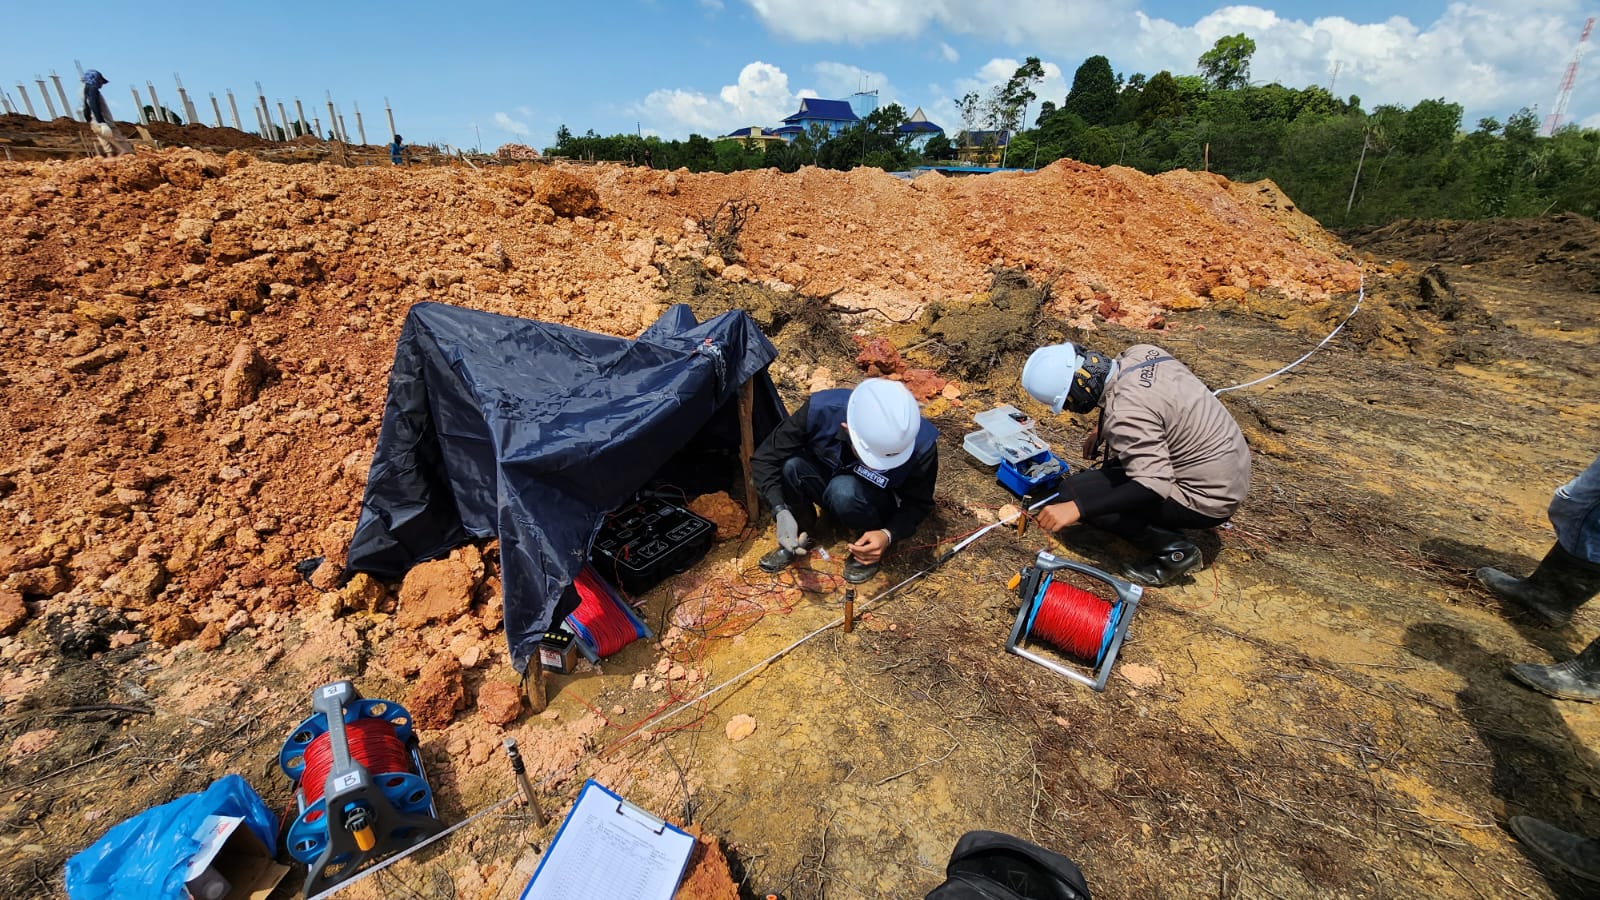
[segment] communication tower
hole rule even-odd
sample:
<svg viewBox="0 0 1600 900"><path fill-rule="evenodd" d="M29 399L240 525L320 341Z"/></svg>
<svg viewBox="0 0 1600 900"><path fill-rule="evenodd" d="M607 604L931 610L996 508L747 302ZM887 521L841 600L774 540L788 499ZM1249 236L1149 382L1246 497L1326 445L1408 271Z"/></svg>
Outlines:
<svg viewBox="0 0 1600 900"><path fill-rule="evenodd" d="M1575 81L1579 65L1595 23L1595 17L1589 17L1583 29L1576 50L1564 73L1553 110L1544 120L1544 132L1547 136L1553 134L1561 125Z"/></svg>

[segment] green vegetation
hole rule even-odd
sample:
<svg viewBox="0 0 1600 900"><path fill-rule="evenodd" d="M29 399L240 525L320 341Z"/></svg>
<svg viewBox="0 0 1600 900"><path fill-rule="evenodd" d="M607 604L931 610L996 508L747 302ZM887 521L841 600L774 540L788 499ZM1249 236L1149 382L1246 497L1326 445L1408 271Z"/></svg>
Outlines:
<svg viewBox="0 0 1600 900"><path fill-rule="evenodd" d="M894 133L906 112L895 104L876 111L862 123L831 138L819 129L788 144L710 140L697 134L682 142L626 135L574 135L563 125L549 154L571 158L613 160L657 167L726 172L768 166L791 172L806 164L842 170L862 165L897 170L954 159L958 130L1009 130L1015 135L1004 153L1009 166L1038 167L1065 157L1098 166L1123 165L1153 174L1173 169L1210 170L1236 181L1273 180L1308 213L1331 226L1382 223L1405 217L1470 219L1494 216L1535 216L1565 211L1600 218L1600 130L1566 126L1549 138L1538 135L1538 119L1525 108L1502 122L1487 117L1465 132L1461 106L1441 98L1363 110L1359 97L1337 98L1319 85L1296 89L1277 84L1253 85L1248 81L1254 42L1242 33L1222 38L1198 60L1199 75L1139 74L1123 79L1102 55L1090 57L1076 70L1069 95L1060 102L1044 100L1031 127L1021 131L1043 70L1037 57L1029 57L1013 77L984 97L974 92L956 101L962 121L918 152Z"/></svg>

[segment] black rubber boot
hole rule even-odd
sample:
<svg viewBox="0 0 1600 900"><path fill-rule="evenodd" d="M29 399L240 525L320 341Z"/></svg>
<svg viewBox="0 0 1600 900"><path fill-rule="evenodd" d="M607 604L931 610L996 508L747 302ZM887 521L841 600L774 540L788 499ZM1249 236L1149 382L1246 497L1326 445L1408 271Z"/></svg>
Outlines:
<svg viewBox="0 0 1600 900"><path fill-rule="evenodd" d="M1567 624L1576 609L1600 592L1600 565L1573 556L1557 543L1550 550L1533 573L1526 578L1518 578L1491 567L1480 568L1476 574L1480 581L1498 596L1553 627Z"/></svg>
<svg viewBox="0 0 1600 900"><path fill-rule="evenodd" d="M880 565L876 563L869 564L859 562L852 556L846 560L843 570L843 576L846 582L852 584L860 584L869 580L878 573Z"/></svg>
<svg viewBox="0 0 1600 900"><path fill-rule="evenodd" d="M1573 834L1541 820L1525 816L1513 816L1508 824L1519 840L1541 858L1582 879L1592 882L1600 882L1600 841Z"/></svg>
<svg viewBox="0 0 1600 900"><path fill-rule="evenodd" d="M758 561L758 565L763 572L776 573L781 571L789 565L796 556L780 546L767 553Z"/></svg>
<svg viewBox="0 0 1600 900"><path fill-rule="evenodd" d="M1163 586L1171 584L1204 566L1204 559L1198 547L1178 532L1151 527L1145 530L1136 543L1153 553L1152 559L1139 563L1130 563L1123 566L1122 573L1130 581L1149 586Z"/></svg>
<svg viewBox="0 0 1600 900"><path fill-rule="evenodd" d="M1512 676L1530 687L1555 698L1588 702L1600 701L1600 639L1591 642L1576 658L1546 666L1531 664L1517 664L1511 670Z"/></svg>

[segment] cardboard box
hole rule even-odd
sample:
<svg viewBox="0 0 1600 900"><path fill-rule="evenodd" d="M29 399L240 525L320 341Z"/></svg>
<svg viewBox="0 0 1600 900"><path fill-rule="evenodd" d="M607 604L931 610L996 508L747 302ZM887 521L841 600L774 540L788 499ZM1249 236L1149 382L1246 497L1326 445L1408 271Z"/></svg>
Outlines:
<svg viewBox="0 0 1600 900"><path fill-rule="evenodd" d="M265 900L288 871L288 866L277 864L268 850L240 816L208 816L194 835L200 846L191 859L185 875L185 889L190 900Z"/></svg>

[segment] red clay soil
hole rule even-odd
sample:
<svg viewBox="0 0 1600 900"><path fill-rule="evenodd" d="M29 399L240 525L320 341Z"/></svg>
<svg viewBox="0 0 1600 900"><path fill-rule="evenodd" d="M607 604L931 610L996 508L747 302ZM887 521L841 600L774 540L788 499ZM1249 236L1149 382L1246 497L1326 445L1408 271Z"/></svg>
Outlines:
<svg viewBox="0 0 1600 900"><path fill-rule="evenodd" d="M662 310L663 266L705 254L705 237L695 222L732 196L762 205L743 233L744 262L724 269L722 277L787 283L834 296L835 303L913 312L929 301L956 302L984 291L995 263L1019 266L1056 279L1055 311L1085 324L1104 314L1134 325L1250 287L1310 303L1355 286L1356 268L1308 240L1303 223L1211 176L1180 172L1154 177L1060 162L1038 174L954 180L927 175L911 185L875 171L694 175L624 168L355 170L326 165L278 166L180 149L115 159L5 165L0 207L10 219L0 271L0 430L11 436L0 450L0 579L29 598L146 609L149 629L169 611L193 622L160 630L169 642L261 606L293 606L316 596L287 566L312 555L342 559L374 444L393 346L405 309L416 301L437 300L624 335L636 334ZM549 181L592 183L600 201L594 217L562 217L533 199Z"/></svg>
<svg viewBox="0 0 1600 900"><path fill-rule="evenodd" d="M115 158L0 165L0 479L0 607L46 620L54 652L81 657L143 640L210 653L253 628L265 665L281 656L284 621L334 601L343 610L393 608L386 587L359 578L335 598L304 582L291 565L319 555L336 571L353 529L379 425L395 341L408 306L425 299L633 336L666 309L667 268L699 264L728 283L757 282L781 294L829 295L840 312L872 307L899 319L935 302L950 308L984 297L999 264L1055 282L1051 311L1075 324L1149 325L1166 312L1257 292L1308 307L1357 286L1357 267L1270 185L1241 186L1186 171L1152 178L1129 169L1058 163L1039 173L953 180L930 174L908 183L875 170L694 174L616 167L390 168L263 164L249 156L170 149ZM470 567L470 610L390 641L375 666L405 680L443 652L469 670L505 656L499 629L497 560ZM0 696L19 697L48 681L52 662L0 637ZM734 260L714 256L702 225L727 199L760 204L742 231ZM461 730L427 736L478 765L499 747L494 733ZM287 651L330 679L340 671L315 641ZM443 728L466 702L453 682L430 711ZM334 641L349 630L337 625L314 639Z"/></svg>

